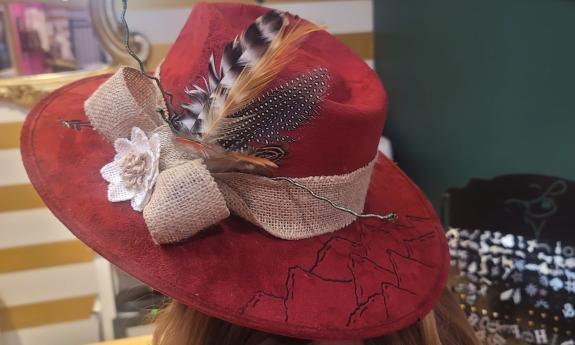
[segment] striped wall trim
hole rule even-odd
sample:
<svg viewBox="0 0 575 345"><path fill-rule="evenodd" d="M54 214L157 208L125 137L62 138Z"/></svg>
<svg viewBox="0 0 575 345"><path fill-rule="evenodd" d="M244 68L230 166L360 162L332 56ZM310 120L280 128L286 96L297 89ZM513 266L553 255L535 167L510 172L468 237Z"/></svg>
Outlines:
<svg viewBox="0 0 575 345"><path fill-rule="evenodd" d="M75 239L74 235L55 217L49 209L45 208L39 208L35 209L0 213L0 250L13 247L17 247L50 243L66 241Z"/></svg>
<svg viewBox="0 0 575 345"><path fill-rule="evenodd" d="M164 0L160 1L154 0L140 0L136 1L129 2L129 9L135 10L165 8L191 8L194 4L199 2L199 0ZM261 4L265 6L268 4L282 4L303 3L318 2L318 3L330 1L345 1L343 0L266 0L262 1L248 0L202 0L202 2L213 3L219 2L220 3L227 3Z"/></svg>
<svg viewBox="0 0 575 345"><path fill-rule="evenodd" d="M155 70L157 66L161 63L168 53L170 48L171 48L172 44L157 43L152 45L148 59L146 63L147 67L151 70Z"/></svg>
<svg viewBox="0 0 575 345"><path fill-rule="evenodd" d="M2 112L0 116L0 124L6 123L21 122L25 120L26 115L30 109L23 107L17 105L12 102L4 100L0 100L0 109L2 109Z"/></svg>
<svg viewBox="0 0 575 345"><path fill-rule="evenodd" d="M22 122L10 122L6 123L0 123L0 149L4 149L17 148L19 147L19 143L20 131L22 126Z"/></svg>
<svg viewBox="0 0 575 345"><path fill-rule="evenodd" d="M374 40L373 33L371 32L366 32L362 33L358 33L342 34L334 35L338 38L350 48L358 55L365 60L374 59L374 48L373 44Z"/></svg>
<svg viewBox="0 0 575 345"><path fill-rule="evenodd" d="M353 50L357 55L366 60L371 60L374 56L374 49L373 45L374 39L372 32L364 32L360 33L339 34L334 35ZM172 44L157 43L152 45L150 56L147 63L150 69L154 69L160 63L163 58L165 58Z"/></svg>
<svg viewBox="0 0 575 345"><path fill-rule="evenodd" d="M5 345L62 345L67 344L74 345L94 343L98 341L99 337L99 322L97 316L93 315L88 319L59 323L20 329L0 333L0 344Z"/></svg>
<svg viewBox="0 0 575 345"><path fill-rule="evenodd" d="M92 261L95 253L78 240L72 240L66 241L36 245L10 248L0 250L0 273L4 273L62 265Z"/></svg>
<svg viewBox="0 0 575 345"><path fill-rule="evenodd" d="M19 184L21 185L1 186L0 189L0 212L30 209L44 207L44 203L38 195L31 184Z"/></svg>
<svg viewBox="0 0 575 345"><path fill-rule="evenodd" d="M91 316L93 306L96 296L84 296L78 297L51 301L5 308L0 308L0 332L51 324L87 319Z"/></svg>
<svg viewBox="0 0 575 345"><path fill-rule="evenodd" d="M90 295L94 295L98 293L98 287L96 275L96 269L94 261L75 264L54 266L0 274L0 298L2 307L11 307L62 299Z"/></svg>
<svg viewBox="0 0 575 345"><path fill-rule="evenodd" d="M128 338L117 340L106 342L105 345L148 345L152 344L152 335L146 335L144 336L143 336ZM91 344L87 344L90 345L104 345L101 343L93 343Z"/></svg>
<svg viewBox="0 0 575 345"><path fill-rule="evenodd" d="M21 157L19 149L15 148L13 149L6 149L0 150L0 186L12 185L29 183L27 176Z"/></svg>
<svg viewBox="0 0 575 345"><path fill-rule="evenodd" d="M327 31L333 34L343 34L369 32L373 32L373 3L368 0L347 0L330 2L314 3L289 2L278 4L269 4L270 7L281 10L289 11L315 23L326 27ZM166 44L175 42L179 33L184 26L190 14L190 8L175 8L163 7L155 9L134 10L130 12L129 19L130 25L143 35L153 44L161 43ZM148 24L159 20L171 24L160 26Z"/></svg>

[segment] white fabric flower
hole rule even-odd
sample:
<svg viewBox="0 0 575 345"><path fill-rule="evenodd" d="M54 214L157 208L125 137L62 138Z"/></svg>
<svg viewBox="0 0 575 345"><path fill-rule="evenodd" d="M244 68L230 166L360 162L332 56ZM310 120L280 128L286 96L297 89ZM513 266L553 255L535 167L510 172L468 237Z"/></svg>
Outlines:
<svg viewBox="0 0 575 345"><path fill-rule="evenodd" d="M100 171L103 178L109 183L108 188L108 200L112 202L117 202L131 200L131 205L134 210L138 211L142 211L150 199L159 171L160 139L158 134L153 134L149 140L143 130L137 127L133 127L131 131L131 139L121 138L116 139L114 143L116 154L113 161L103 167Z"/></svg>

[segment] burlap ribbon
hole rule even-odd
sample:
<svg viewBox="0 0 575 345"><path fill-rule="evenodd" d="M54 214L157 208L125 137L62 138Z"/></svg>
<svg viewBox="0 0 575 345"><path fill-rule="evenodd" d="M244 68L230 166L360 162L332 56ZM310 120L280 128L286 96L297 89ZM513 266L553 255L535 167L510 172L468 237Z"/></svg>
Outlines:
<svg viewBox="0 0 575 345"><path fill-rule="evenodd" d="M111 142L118 138L129 137L132 127L139 127L149 135L156 133L160 135L161 147L159 167L160 171L150 200L143 210L145 222L155 242L160 244L176 242L186 239L228 217L231 212L260 227L274 236L285 239L303 239L338 230L354 222L354 215L334 208L325 201L314 197L307 191L290 183L256 175L235 172L211 173L202 161L189 152L179 150L174 144L172 132L157 113L157 107L166 109L163 98L155 84L135 69L124 67L117 72L94 93L85 103L85 111L95 129ZM349 174L329 176L315 176L291 179L333 202L356 212L362 212L374 162Z"/></svg>

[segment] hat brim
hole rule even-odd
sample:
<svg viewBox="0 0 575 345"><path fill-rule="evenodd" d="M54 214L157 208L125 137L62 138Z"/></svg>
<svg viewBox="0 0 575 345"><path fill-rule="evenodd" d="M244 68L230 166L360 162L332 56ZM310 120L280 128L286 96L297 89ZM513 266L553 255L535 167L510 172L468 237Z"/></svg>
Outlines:
<svg viewBox="0 0 575 345"><path fill-rule="evenodd" d="M101 167L113 159L113 146L96 132L88 128L77 131L61 126L61 119L86 120L82 104L108 76L99 76L78 81L54 92L39 103L28 116L22 131L21 142L23 160L31 181L47 206L77 237L115 265L157 290L204 313L240 325L272 333L307 339L363 339L387 334L406 327L426 315L433 307L445 286L449 264L448 248L442 227L431 206L417 186L392 162L382 155L378 157L372 177L365 207L365 213L380 213L397 212L400 218L393 224L374 219L362 219L337 232L303 240L291 241L274 238L246 221L233 216L193 238L175 245L161 246L154 244L141 214L132 210L128 202L112 203L107 200L107 185L98 172Z"/></svg>

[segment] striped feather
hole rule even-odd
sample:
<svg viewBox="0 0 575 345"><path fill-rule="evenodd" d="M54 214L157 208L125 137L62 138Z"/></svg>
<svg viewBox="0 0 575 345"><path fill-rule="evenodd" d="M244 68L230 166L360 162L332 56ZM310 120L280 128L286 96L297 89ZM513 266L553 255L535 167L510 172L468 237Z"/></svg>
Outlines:
<svg viewBox="0 0 575 345"><path fill-rule="evenodd" d="M172 118L172 124L180 137L179 141L204 158L211 171L226 171L231 170L250 171L277 167L275 162L283 157L286 151L278 145L291 139L279 132L295 129L313 117L317 112L317 108L327 90L328 78L326 69L317 68L262 94L265 89L295 56L300 42L310 33L322 29L316 25L300 20L289 26L285 13L273 10L258 18L238 37L224 47L218 68L213 54L209 59L207 79L202 80L204 85L195 85L186 91L192 102L182 105L187 112L184 116ZM263 151L257 149L263 145L267 148Z"/></svg>
<svg viewBox="0 0 575 345"><path fill-rule="evenodd" d="M213 53L210 57L208 65L208 78L203 80L203 85L194 84L191 89L185 90L191 102L183 104L184 114L175 115L170 119L174 128L178 131L180 135L192 138L200 136L205 130L205 123L210 121L207 116L222 106L227 93L244 69L253 67L268 50L271 44L288 23L286 16L283 12L272 10L255 20L241 35L225 46L218 69Z"/></svg>

